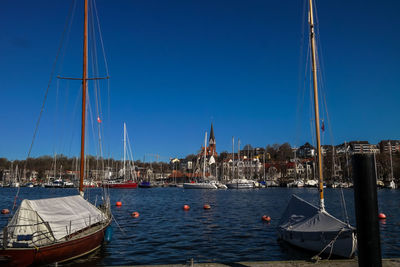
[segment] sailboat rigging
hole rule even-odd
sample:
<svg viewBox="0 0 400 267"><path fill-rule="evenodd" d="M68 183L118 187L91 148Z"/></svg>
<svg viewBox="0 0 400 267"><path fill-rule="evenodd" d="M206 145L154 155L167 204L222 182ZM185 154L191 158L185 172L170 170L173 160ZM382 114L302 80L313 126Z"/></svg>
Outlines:
<svg viewBox="0 0 400 267"><path fill-rule="evenodd" d="M319 183L319 207L313 205L297 196L293 195L285 211L282 216L277 230L278 238L298 247L313 251L318 252L318 257L321 253L349 258L353 257L356 249L356 243L355 228L347 223L341 221L328 213L325 209L323 183L322 156L321 150L320 133L318 95L317 69L316 45L313 12L313 0L309 0L309 26L310 32L312 68L313 78L314 104L315 125L317 144L318 167Z"/></svg>
<svg viewBox="0 0 400 267"><path fill-rule="evenodd" d="M132 155L130 156L131 160L128 160L128 164L129 170L128 175L126 171L127 167L126 160L127 156L127 141L129 145L128 148L131 155L132 153L129 141L127 138L128 133L126 127L126 123L124 123L124 135L123 140L124 145L123 152L123 161L122 176L115 180L110 180L106 181L103 183L103 187L114 188L123 188L121 189L137 188L138 186L133 163L133 159ZM134 176L132 180L132 175Z"/></svg>
<svg viewBox="0 0 400 267"><path fill-rule="evenodd" d="M204 146L203 160L202 177L202 181L198 181L190 183L185 183L183 184L183 188L188 189L218 189L218 188L215 181L210 181L206 179L206 171L207 151L207 132L205 133Z"/></svg>
<svg viewBox="0 0 400 267"><path fill-rule="evenodd" d="M84 0L83 65L82 82L82 106L80 170L79 195L33 200L24 199L16 212L6 227L2 230L0 256L0 264L7 266L17 266L40 265L71 260L94 251L102 245L106 229L111 224L111 215L109 198L108 194L103 194L103 206L97 207L84 198L84 188L83 184L85 172L85 135L87 83L89 79L87 74L88 66L87 62L88 54L88 0Z"/></svg>

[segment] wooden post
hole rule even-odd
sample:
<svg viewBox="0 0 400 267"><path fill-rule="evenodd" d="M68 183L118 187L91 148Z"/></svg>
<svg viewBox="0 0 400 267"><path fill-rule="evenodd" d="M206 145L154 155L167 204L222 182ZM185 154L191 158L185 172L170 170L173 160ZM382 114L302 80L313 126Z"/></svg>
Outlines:
<svg viewBox="0 0 400 267"><path fill-rule="evenodd" d="M357 232L358 258L359 266L371 266L378 267L382 266L380 239L380 232L378 218L378 214L377 191L374 159L372 154L355 154L352 158L353 170L354 188L355 208Z"/></svg>

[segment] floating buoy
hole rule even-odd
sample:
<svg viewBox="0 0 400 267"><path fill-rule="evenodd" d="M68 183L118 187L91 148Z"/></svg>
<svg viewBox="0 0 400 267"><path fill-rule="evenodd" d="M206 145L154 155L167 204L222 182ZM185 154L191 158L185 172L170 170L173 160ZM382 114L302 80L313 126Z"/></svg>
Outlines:
<svg viewBox="0 0 400 267"><path fill-rule="evenodd" d="M206 204L202 207L205 209L211 209L211 206L208 204Z"/></svg>
<svg viewBox="0 0 400 267"><path fill-rule="evenodd" d="M130 215L134 218L138 218L139 217L139 213L138 212L134 212Z"/></svg>
<svg viewBox="0 0 400 267"><path fill-rule="evenodd" d="M184 205L183 208L186 212L187 211L190 209L190 206L188 205Z"/></svg>
<svg viewBox="0 0 400 267"><path fill-rule="evenodd" d="M8 214L11 212L7 209L2 209L1 212L1 214Z"/></svg>
<svg viewBox="0 0 400 267"><path fill-rule="evenodd" d="M263 221L270 222L271 220L271 218L269 216L263 215L262 218Z"/></svg>
<svg viewBox="0 0 400 267"><path fill-rule="evenodd" d="M122 202L121 201L118 201L116 202L116 206L119 206L117 207L122 206Z"/></svg>
<svg viewBox="0 0 400 267"><path fill-rule="evenodd" d="M386 215L383 213L379 213L378 218L381 219L386 219Z"/></svg>

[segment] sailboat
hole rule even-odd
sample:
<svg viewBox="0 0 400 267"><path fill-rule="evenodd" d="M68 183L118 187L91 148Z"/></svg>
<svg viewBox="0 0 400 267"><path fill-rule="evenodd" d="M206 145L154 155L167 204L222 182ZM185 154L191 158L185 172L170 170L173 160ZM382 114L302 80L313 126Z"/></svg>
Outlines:
<svg viewBox="0 0 400 267"><path fill-rule="evenodd" d="M319 207L313 205L297 196L293 195L285 211L282 216L277 229L278 238L298 247L311 251L318 252L318 257L321 253L342 257L349 258L353 257L356 249L356 243L355 228L348 223L341 221L330 214L325 210L323 184L322 160L319 125L318 92L317 78L316 57L316 47L313 12L313 0L309 0L309 20L311 44L311 48L314 94L315 122L318 156L319 186Z"/></svg>
<svg viewBox="0 0 400 267"><path fill-rule="evenodd" d="M103 183L103 187L114 188L123 188L121 189L137 188L138 186L137 182L129 178L130 179L125 178L127 177L126 172L126 167L127 141L127 134L126 123L124 123L124 142L124 148L122 176L118 179L114 180L109 180ZM131 160L130 162L129 160L129 177L131 176L132 172ZM134 172L134 167L133 169L133 174Z"/></svg>
<svg viewBox="0 0 400 267"><path fill-rule="evenodd" d="M395 181L394 183L393 167L392 152L392 148L391 141L388 142L389 148L390 164L391 173L390 171L391 178L390 182L387 186L387 188L392 189L396 189L397 187Z"/></svg>
<svg viewBox="0 0 400 267"><path fill-rule="evenodd" d="M234 140L232 137L232 179L230 182L226 183L226 185L228 189L250 189L254 188L254 181L246 179L245 177L240 177L239 165L240 163L240 139L238 142L238 153L237 170L237 174L238 176L235 180L234 175Z"/></svg>
<svg viewBox="0 0 400 267"><path fill-rule="evenodd" d="M183 184L183 188L188 189L218 189L218 188L215 182L213 182L206 180L205 169L206 160L207 148L207 133L206 131L205 136L204 150L203 159L203 178L201 182L197 181L190 183L185 183Z"/></svg>
<svg viewBox="0 0 400 267"><path fill-rule="evenodd" d="M87 60L88 4L85 0L84 15L83 69L82 82L82 108L80 176L79 194L71 196L33 200L24 199L12 218L2 232L0 255L0 266L17 266L40 265L66 261L82 256L94 251L102 245L106 230L111 222L110 204L108 195L104 193L102 206L98 207L84 199L83 183L85 171L84 163L85 133L87 81Z"/></svg>

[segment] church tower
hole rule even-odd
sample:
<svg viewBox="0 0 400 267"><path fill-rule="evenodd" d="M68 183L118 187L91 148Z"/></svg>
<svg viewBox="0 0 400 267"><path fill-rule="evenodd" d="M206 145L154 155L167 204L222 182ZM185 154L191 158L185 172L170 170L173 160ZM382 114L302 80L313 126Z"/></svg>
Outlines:
<svg viewBox="0 0 400 267"><path fill-rule="evenodd" d="M217 157L216 146L215 136L214 135L213 125L211 122L211 127L209 141L209 147L208 149L210 157L211 155L215 157Z"/></svg>

